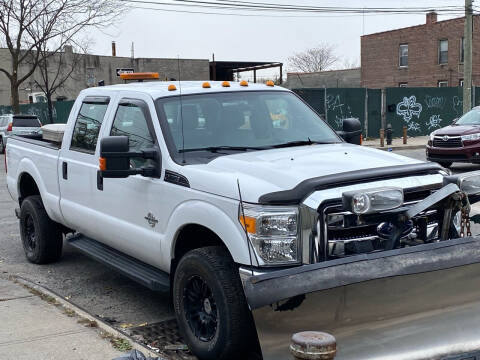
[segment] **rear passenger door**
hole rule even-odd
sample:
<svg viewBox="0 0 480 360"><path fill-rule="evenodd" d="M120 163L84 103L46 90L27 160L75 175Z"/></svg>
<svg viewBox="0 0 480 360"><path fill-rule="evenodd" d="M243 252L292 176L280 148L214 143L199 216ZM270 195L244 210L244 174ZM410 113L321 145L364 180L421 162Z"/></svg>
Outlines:
<svg viewBox="0 0 480 360"><path fill-rule="evenodd" d="M89 97L83 99L76 109L76 116L74 121L69 119L69 127L66 133L71 135L63 141L58 164L58 172L61 198L60 203L62 213L67 224L74 229L90 237L95 237L99 227L98 216L93 206L94 202L94 195L93 190L97 185L98 156L99 148L97 142L104 119L108 117L110 97Z"/></svg>

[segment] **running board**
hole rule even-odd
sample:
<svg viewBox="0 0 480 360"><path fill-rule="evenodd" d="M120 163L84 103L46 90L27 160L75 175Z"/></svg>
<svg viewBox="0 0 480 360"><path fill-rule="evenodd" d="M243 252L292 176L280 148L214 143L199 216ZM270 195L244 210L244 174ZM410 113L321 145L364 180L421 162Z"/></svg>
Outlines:
<svg viewBox="0 0 480 360"><path fill-rule="evenodd" d="M145 286L154 291L168 292L170 285L169 274L158 269L99 242L80 234L68 239L68 243L88 256L114 269L133 280Z"/></svg>

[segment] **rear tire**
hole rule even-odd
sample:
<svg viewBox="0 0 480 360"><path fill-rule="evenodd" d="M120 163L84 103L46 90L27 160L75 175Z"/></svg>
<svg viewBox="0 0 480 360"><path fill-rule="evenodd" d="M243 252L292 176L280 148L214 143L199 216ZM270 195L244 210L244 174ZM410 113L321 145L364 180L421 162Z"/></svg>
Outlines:
<svg viewBox="0 0 480 360"><path fill-rule="evenodd" d="M174 308L181 333L190 349L199 359L204 360L246 359L246 351L251 351L253 347L253 341L251 340L256 333L254 328L251 313L247 305L237 268L227 250L222 247L212 246L193 250L189 252L180 260L174 276L173 296Z"/></svg>
<svg viewBox="0 0 480 360"><path fill-rule="evenodd" d="M452 162L438 162L442 167L446 168L450 168L452 166Z"/></svg>
<svg viewBox="0 0 480 360"><path fill-rule="evenodd" d="M22 203L20 211L20 231L22 242L27 260L36 264L44 264L57 261L61 257L63 244L63 236L59 225L50 219L44 208L43 203L40 196L34 195L26 198Z"/></svg>

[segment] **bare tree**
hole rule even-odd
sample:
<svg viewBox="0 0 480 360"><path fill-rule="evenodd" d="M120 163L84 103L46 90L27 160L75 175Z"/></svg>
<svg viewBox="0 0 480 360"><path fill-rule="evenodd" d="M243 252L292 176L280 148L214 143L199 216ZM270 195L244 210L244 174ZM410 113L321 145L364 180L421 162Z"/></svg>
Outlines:
<svg viewBox="0 0 480 360"><path fill-rule="evenodd" d="M48 121L53 124L53 96L59 89L63 88L66 82L70 79L75 79L75 73L79 66L84 54L88 53L88 45L89 41L86 40L81 43L69 44L64 46L63 51L50 52L45 42L40 48L40 59L38 62L36 74L39 74L39 77L35 79L35 84L45 95L47 101Z"/></svg>
<svg viewBox="0 0 480 360"><path fill-rule="evenodd" d="M42 59L42 50L47 43L50 48L50 52L57 52L63 49L64 45L70 42L84 30L90 27L102 27L110 25L122 8L116 0L2 0L0 7L0 45L8 48L11 59L10 67L0 67L0 72L4 74L10 82L11 102L14 112L19 112L19 86L32 75Z"/></svg>
<svg viewBox="0 0 480 360"><path fill-rule="evenodd" d="M333 66L339 59L335 53L336 46L325 43L320 43L317 47L309 49L299 53L297 53L290 57L288 59L289 64L292 71L305 72L317 72L327 70Z"/></svg>

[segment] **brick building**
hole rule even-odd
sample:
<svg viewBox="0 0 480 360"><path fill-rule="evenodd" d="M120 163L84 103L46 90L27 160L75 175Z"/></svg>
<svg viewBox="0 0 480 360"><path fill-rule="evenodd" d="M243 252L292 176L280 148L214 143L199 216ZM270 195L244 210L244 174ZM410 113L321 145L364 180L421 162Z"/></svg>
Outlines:
<svg viewBox="0 0 480 360"><path fill-rule="evenodd" d="M463 85L463 49L464 17L441 21L437 21L437 13L431 12L426 15L426 24L361 36L361 86L371 88L400 87L412 87L459 86ZM476 46L480 41L480 32L475 30L480 28L480 16L474 16L473 47L473 84L480 84L480 47Z"/></svg>

